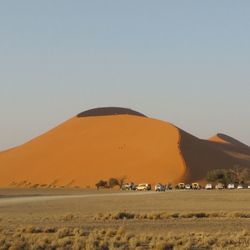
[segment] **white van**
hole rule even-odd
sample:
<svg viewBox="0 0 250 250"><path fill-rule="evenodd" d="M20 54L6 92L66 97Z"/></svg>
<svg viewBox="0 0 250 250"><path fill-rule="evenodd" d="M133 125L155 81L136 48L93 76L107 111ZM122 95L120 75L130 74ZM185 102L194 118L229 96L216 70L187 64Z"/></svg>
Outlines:
<svg viewBox="0 0 250 250"><path fill-rule="evenodd" d="M205 189L208 190L214 189L213 188L212 184L209 183L205 185Z"/></svg>
<svg viewBox="0 0 250 250"><path fill-rule="evenodd" d="M235 189L235 185L231 183L227 185L227 189Z"/></svg>

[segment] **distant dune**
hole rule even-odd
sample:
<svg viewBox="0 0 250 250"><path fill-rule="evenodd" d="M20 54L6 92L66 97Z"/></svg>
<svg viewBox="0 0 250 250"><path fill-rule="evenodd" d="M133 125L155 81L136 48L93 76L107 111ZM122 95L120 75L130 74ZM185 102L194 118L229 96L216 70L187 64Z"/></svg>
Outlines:
<svg viewBox="0 0 250 250"><path fill-rule="evenodd" d="M166 122L150 118L138 112L128 109L111 107L113 108L104 108L94 109L81 113L57 127L42 135L18 147L0 153L0 186L31 187L76 187L93 187L98 180L126 176L128 181L153 183L160 182L166 183L170 182L175 183L179 181L191 181L204 179L207 171L214 168L229 168L237 164L250 168L250 147L228 136L219 134L209 140L201 140Z"/></svg>
<svg viewBox="0 0 250 250"><path fill-rule="evenodd" d="M181 139L180 148L187 168L187 172L188 180L199 180L204 179L208 170L212 169L225 168L231 168L236 166L249 167L250 169L250 148L243 144L232 144L229 142L217 140L214 140L214 138L219 138L219 136L212 137L212 140L203 140L195 137L185 132L186 131L179 130ZM230 138L235 141L238 141L226 135L225 138Z"/></svg>

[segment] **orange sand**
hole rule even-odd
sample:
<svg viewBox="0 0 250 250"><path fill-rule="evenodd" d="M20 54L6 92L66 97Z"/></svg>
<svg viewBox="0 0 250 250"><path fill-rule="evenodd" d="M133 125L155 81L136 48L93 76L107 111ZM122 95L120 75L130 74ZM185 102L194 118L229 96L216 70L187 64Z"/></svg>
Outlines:
<svg viewBox="0 0 250 250"><path fill-rule="evenodd" d="M220 168L230 168L239 165L250 168L250 148L233 138L220 134L208 140L202 140L187 133L166 122L140 116L126 114L116 115L97 116L87 117L75 117L46 133L23 145L0 153L0 187L8 186L29 187L35 184L44 185L71 187L77 186L84 187L88 186L93 187L98 180L126 176L128 181L133 181L137 183L146 182L153 184L157 182L168 183L170 182L204 180L206 174L209 169Z"/></svg>
<svg viewBox="0 0 250 250"><path fill-rule="evenodd" d="M138 182L147 182L152 183L159 182L163 183L177 181L182 179L186 169L178 146L179 138L179 134L178 129L168 123L153 119L136 116L126 115L118 115L114 116L101 116L95 117L73 118L45 134L23 145L0 154L0 163L1 169L0 182L0 186L7 186L13 182L18 183L24 187L24 181L30 185L39 184L53 184L62 186L94 186L97 181L101 179L107 179L111 177L119 177L126 176L128 180Z"/></svg>

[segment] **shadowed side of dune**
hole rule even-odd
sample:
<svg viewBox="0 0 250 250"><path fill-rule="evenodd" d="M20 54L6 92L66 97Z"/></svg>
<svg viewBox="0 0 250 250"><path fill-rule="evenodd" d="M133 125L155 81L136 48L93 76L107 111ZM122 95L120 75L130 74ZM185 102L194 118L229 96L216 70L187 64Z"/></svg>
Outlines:
<svg viewBox="0 0 250 250"><path fill-rule="evenodd" d="M217 134L209 139L208 142L215 147L230 155L234 156L238 156L243 162L245 158L246 159L246 163L242 162L242 164L248 165L250 158L250 147L247 145L243 143L238 140L227 135L221 134Z"/></svg>
<svg viewBox="0 0 250 250"><path fill-rule="evenodd" d="M244 160L239 157L234 157L228 154L222 149L220 145L218 145L214 142L206 141L207 140L202 140L191 135L180 129L181 140L180 138L180 148L189 173L188 174L188 180L191 181L197 180L204 179L208 171L212 169L225 168L231 168L237 165L240 165L246 167L250 167L250 162Z"/></svg>
<svg viewBox="0 0 250 250"><path fill-rule="evenodd" d="M101 116L118 115L132 115L137 116L146 117L145 115L139 112L135 111L131 109L126 108L114 107L103 107L101 108L97 108L88 110L78 114L77 117L92 117Z"/></svg>

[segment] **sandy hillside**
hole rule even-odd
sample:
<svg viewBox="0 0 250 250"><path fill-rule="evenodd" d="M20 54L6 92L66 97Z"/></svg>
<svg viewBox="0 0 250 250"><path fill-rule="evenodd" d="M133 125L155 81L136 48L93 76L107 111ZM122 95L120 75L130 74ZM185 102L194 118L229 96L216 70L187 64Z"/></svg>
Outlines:
<svg viewBox="0 0 250 250"><path fill-rule="evenodd" d="M84 187L89 186L93 187L98 180L126 176L128 181L153 183L160 182L165 183L169 182L188 181L203 179L209 169L216 168L228 168L238 164L250 167L250 152L249 147L230 137L223 135L218 135L209 140L201 140L166 122L149 118L140 113L131 110L118 108L103 108L86 111L67 121L61 125L25 144L10 150L0 153L0 186L11 186L27 187L40 185L54 187L59 186L72 187L77 186Z"/></svg>
<svg viewBox="0 0 250 250"><path fill-rule="evenodd" d="M242 143L228 136L219 134L215 136L208 140L203 140L193 136L189 134L182 130L180 130L180 145L181 151L187 167L189 174L187 179L191 181L204 179L208 170L212 169L225 168L232 168L237 166L246 167L250 167L250 148Z"/></svg>
<svg viewBox="0 0 250 250"><path fill-rule="evenodd" d="M129 180L139 182L149 182L153 183L159 181L164 182L181 180L185 172L185 166L178 147L179 135L178 129L168 123L135 114L118 113L115 115L96 114L96 116L86 116L80 114L45 134L23 145L0 154L0 164L1 168L0 183L1 186L6 186L12 183L16 185L25 186L28 182L28 187L37 184L45 184L65 186L93 186L99 179L107 179L111 177L119 177L126 176Z"/></svg>

